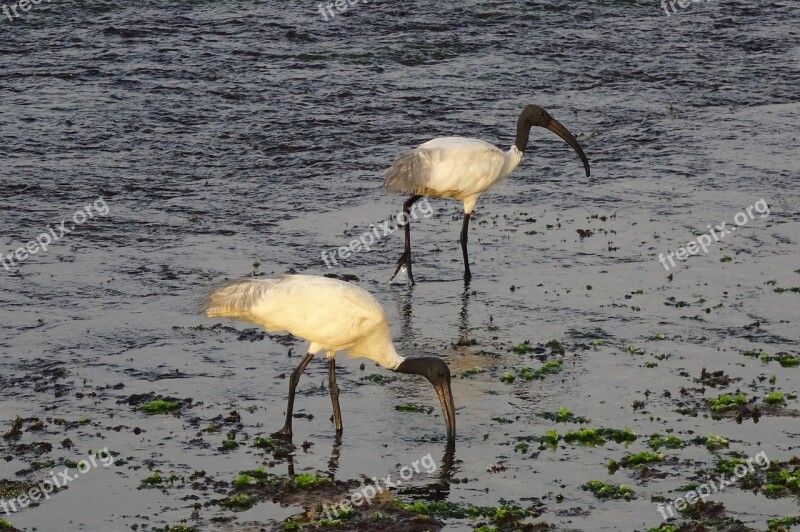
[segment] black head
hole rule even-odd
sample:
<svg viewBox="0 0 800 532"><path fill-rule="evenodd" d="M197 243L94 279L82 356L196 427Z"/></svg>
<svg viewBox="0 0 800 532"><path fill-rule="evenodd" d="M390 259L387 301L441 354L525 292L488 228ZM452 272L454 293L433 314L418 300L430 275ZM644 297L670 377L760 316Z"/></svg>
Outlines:
<svg viewBox="0 0 800 532"><path fill-rule="evenodd" d="M455 410L450 383L451 377L449 368L443 360L435 357L405 359L394 371L401 373L421 375L427 379L433 386L441 403L447 431L448 441L455 441Z"/></svg>
<svg viewBox="0 0 800 532"><path fill-rule="evenodd" d="M573 135L561 124L551 116L544 108L534 105L527 105L519 115L517 126L517 135L515 144L518 150L524 152L527 147L530 129L535 126L546 128L556 134L573 147L580 157L583 162L587 178L590 174L590 170L588 161L580 145Z"/></svg>

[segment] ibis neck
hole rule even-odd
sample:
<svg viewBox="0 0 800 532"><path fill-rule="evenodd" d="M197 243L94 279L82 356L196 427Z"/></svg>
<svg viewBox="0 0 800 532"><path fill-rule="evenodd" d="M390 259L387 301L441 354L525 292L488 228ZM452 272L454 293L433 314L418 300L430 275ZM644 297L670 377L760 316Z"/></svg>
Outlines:
<svg viewBox="0 0 800 532"><path fill-rule="evenodd" d="M526 127L522 120L521 116L519 121L518 119L516 135L515 146L520 152L524 153L527 147L529 139L530 127Z"/></svg>
<svg viewBox="0 0 800 532"><path fill-rule="evenodd" d="M504 178L511 174L521 161L523 157L523 152L514 144L504 155L505 159L503 167L500 174L500 178Z"/></svg>

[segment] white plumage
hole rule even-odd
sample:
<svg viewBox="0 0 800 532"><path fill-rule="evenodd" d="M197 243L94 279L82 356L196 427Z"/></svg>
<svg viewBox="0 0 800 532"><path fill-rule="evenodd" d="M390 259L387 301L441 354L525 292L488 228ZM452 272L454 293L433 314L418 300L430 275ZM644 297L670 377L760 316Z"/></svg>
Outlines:
<svg viewBox="0 0 800 532"><path fill-rule="evenodd" d="M400 156L386 172L385 188L390 191L418 195L457 199L464 202L464 213L471 213L477 200L482 192L506 178L519 164L523 155L515 146L504 152L490 143L478 139L459 137L444 137L431 140Z"/></svg>
<svg viewBox="0 0 800 532"><path fill-rule="evenodd" d="M394 370L405 358L396 353L392 343L388 323L380 303L367 291L351 283L324 277L304 275L290 275L277 279L250 279L229 284L213 292L210 297L205 311L207 316L232 318L258 324L271 332L286 332L310 342L307 353L314 354L324 351L328 359L334 359L336 351L347 350L350 356L367 358L388 369Z"/></svg>
<svg viewBox="0 0 800 532"><path fill-rule="evenodd" d="M539 106L527 105L518 117L515 143L506 153L493 145L478 139L458 137L446 137L436 138L400 155L386 171L384 187L391 192L406 193L412 196L403 204L407 220L413 203L424 196L451 198L464 202L464 218L460 239L465 269L464 278L467 283L471 278L467 247L469 221L475 205L482 192L509 176L519 164L527 147L531 126L543 127L555 133L573 147L581 158L588 178L589 172L589 163L578 142L568 130ZM414 284L411 266L410 224L405 221L405 247L392 278L396 276L402 267L406 268L410 283Z"/></svg>
<svg viewBox="0 0 800 532"><path fill-rule="evenodd" d="M273 332L285 331L310 342L308 352L289 378L289 396L284 427L273 436L292 437L292 414L296 389L300 376L316 353L325 352L328 360L329 388L334 413L333 417L337 433L342 433L342 422L339 404L339 388L336 383L335 366L335 353L344 349L350 356L367 358L394 372L424 376L432 384L441 404L449 443L455 439L455 411L450 384L450 371L445 362L437 357L406 358L397 354L392 343L388 322L380 304L369 292L355 285L335 279L306 275L290 275L277 279L249 279L230 283L215 290L209 295L205 310L206 316L231 318L256 323Z"/></svg>

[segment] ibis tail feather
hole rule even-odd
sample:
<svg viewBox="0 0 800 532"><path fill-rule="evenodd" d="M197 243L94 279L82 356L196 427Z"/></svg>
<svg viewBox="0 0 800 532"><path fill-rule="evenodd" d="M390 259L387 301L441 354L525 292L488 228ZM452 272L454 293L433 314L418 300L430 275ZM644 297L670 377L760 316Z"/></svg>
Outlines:
<svg viewBox="0 0 800 532"><path fill-rule="evenodd" d="M220 317L238 319L253 322L258 322L253 313L254 308L264 295L282 280L280 279L249 279L232 282L215 289L207 298L203 311L208 317Z"/></svg>
<svg viewBox="0 0 800 532"><path fill-rule="evenodd" d="M430 153L426 150L416 149L402 154L385 172L384 187L391 192L424 195L427 188L433 165Z"/></svg>

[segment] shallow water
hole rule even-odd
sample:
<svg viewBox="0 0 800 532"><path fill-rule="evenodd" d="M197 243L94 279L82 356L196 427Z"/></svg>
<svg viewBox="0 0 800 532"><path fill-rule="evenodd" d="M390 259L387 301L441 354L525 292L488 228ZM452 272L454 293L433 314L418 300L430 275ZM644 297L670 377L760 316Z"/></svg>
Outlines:
<svg viewBox="0 0 800 532"><path fill-rule="evenodd" d="M45 479L44 470L15 476L37 457L16 443L51 442L56 463L108 446L128 463L92 471L39 506L6 517L19 528L46 530L125 530L135 523L162 526L190 518L194 500L221 499L221 491L136 489L151 472L187 474L200 469L225 484L264 459L247 445L225 454L217 450L227 432L202 433L203 426L235 409L243 416L237 440L245 442L279 428L285 403L286 376L298 362L304 344L270 336L252 341L222 329L197 313L200 300L213 283L253 273L352 274L385 305L399 353L443 355L456 375L479 365L488 371L453 381L459 432L451 481L442 492L436 474L415 476L416 493L398 490L400 499L433 498L478 505L544 503L541 520L567 530L643 530L661 523L652 495L674 498L716 460L702 445L664 453L681 461L656 466L667 478L645 478L624 468L609 477L606 462L645 449L649 434L670 429L683 438L712 433L730 438L730 449L783 461L798 453L797 400L755 422L711 418L702 398L739 389L758 400L773 388L757 377L776 375L775 389L797 393L800 370L741 356L746 349L798 353L799 294L773 290L800 286L800 204L797 126L800 122L800 8L793 2L714 1L691 5L668 18L657 2L546 2L361 3L326 23L311 2L274 7L252 2L70 2L33 6L23 19L0 22L0 141L0 253L8 254L102 197L108 206L57 242L0 275L0 419L4 433L15 417L45 419L44 432L24 432L19 441L0 439L0 479ZM329 271L319 254L342 246L399 210L404 198L381 191L381 171L402 151L437 135L475 136L507 148L512 142L516 115L526 103L540 104L578 136L593 168L588 180L571 148L544 130L532 132L532 144L516 173L478 202L470 233L473 281L465 291L458 237L462 212L454 201L431 200L435 215L412 223L416 287L387 283L403 245L400 231ZM382 385L361 379L382 369L340 356L339 381L345 428L335 477L342 480L384 476L429 453L441 464L443 426L431 387L410 377ZM323 362L313 361L302 381L296 407L295 441L314 444L294 457L295 471L328 471L334 442ZM515 452L516 438L569 429L535 415L562 406L591 419L590 427L632 428L639 437L632 445L564 446L537 454ZM765 529L768 517L799 514L797 497L771 499L735 487L713 496L734 516L755 529ZM763 198L770 208L668 274L657 259L754 204ZM213 517L233 517L230 530L272 526L304 512L303 504L262 503L237 515L213 505L199 510L199 529L222 529ZM510 351L525 339L540 345L553 338L564 344L563 371L539 381L502 383L501 375L542 362ZM194 400L179 416L145 416L126 403L130 395L146 393ZM599 500L579 487L590 479L632 486L639 497L632 502ZM703 367L743 379L720 390L697 391ZM431 415L395 411L408 401L435 407ZM471 530L470 520L445 519L445 530ZM700 407L698 418L675 412L685 405ZM269 469L285 475L288 464L281 460ZM55 418L88 421L60 427ZM629 345L645 348L646 355L631 355Z"/></svg>

